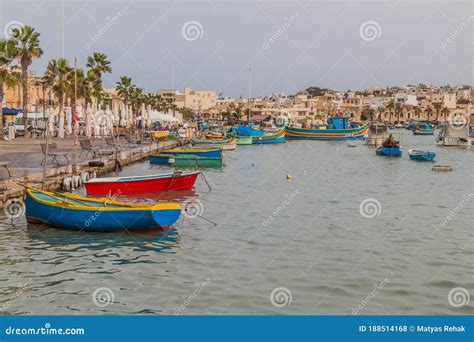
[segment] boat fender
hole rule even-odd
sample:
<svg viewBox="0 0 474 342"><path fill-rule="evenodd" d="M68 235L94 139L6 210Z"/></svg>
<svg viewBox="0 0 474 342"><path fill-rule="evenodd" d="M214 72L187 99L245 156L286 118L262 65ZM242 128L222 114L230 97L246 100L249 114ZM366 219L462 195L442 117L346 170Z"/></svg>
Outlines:
<svg viewBox="0 0 474 342"><path fill-rule="evenodd" d="M90 179L93 179L97 178L97 173L96 172L92 172L91 174L90 172Z"/></svg>
<svg viewBox="0 0 474 342"><path fill-rule="evenodd" d="M98 161L91 161L87 164L91 167L98 167L100 168L105 166L104 162Z"/></svg>
<svg viewBox="0 0 474 342"><path fill-rule="evenodd" d="M285 177L289 180L293 178L292 175L289 174Z"/></svg>
<svg viewBox="0 0 474 342"><path fill-rule="evenodd" d="M73 181L72 177L66 177L63 179L62 186L62 190L65 191L72 191L73 189Z"/></svg>
<svg viewBox="0 0 474 342"><path fill-rule="evenodd" d="M89 179L89 172L85 171L82 171L80 175L82 183L84 183L88 181Z"/></svg>
<svg viewBox="0 0 474 342"><path fill-rule="evenodd" d="M72 177L72 182L75 188L79 188L82 184L82 181L80 176L78 175L76 175Z"/></svg>

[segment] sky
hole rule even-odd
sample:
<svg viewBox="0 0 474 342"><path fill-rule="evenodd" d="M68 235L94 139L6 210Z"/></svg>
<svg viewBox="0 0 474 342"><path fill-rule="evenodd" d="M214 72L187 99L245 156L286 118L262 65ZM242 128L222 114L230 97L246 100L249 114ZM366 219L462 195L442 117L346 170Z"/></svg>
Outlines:
<svg viewBox="0 0 474 342"><path fill-rule="evenodd" d="M326 87L342 91L422 83L445 85L473 84L473 33L474 17L472 1L344 1L204 1L76 1L64 0L64 55L72 64L75 57L79 67L84 67L88 56L97 51L105 53L111 62L113 73L104 77L104 85L110 89L122 75L130 76L136 85L149 92L155 92L163 88L214 90L226 96L262 96L278 93L293 94L310 86ZM7 37L13 26L31 25L39 32L44 55L30 67L41 75L49 60L62 57L61 18L61 0L0 0L0 36Z"/></svg>

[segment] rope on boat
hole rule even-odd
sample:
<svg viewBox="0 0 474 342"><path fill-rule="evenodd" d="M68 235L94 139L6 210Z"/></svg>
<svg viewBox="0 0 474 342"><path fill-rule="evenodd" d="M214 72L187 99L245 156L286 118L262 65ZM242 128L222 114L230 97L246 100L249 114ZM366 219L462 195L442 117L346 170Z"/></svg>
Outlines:
<svg viewBox="0 0 474 342"><path fill-rule="evenodd" d="M203 172L200 172L200 174L203 178L209 189L209 191L212 191L212 188L209 183Z"/></svg>

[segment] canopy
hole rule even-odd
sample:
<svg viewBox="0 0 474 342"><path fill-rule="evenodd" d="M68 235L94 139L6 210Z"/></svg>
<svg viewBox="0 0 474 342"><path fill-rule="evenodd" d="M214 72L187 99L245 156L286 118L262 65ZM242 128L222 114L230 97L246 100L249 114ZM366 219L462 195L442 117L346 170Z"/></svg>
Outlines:
<svg viewBox="0 0 474 342"><path fill-rule="evenodd" d="M154 122L159 121L163 123L179 123L180 120L174 117L170 114L167 114L153 110L149 112L149 121Z"/></svg>

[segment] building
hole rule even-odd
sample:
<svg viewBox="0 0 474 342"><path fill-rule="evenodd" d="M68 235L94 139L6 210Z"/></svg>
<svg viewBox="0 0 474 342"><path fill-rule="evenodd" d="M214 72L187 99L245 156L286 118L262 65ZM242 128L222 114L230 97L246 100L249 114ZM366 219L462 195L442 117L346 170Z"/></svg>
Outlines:
<svg viewBox="0 0 474 342"><path fill-rule="evenodd" d="M188 87L184 91L184 107L191 109L195 111L208 110L212 108L216 105L217 101L217 95L215 91L198 90L194 90Z"/></svg>

